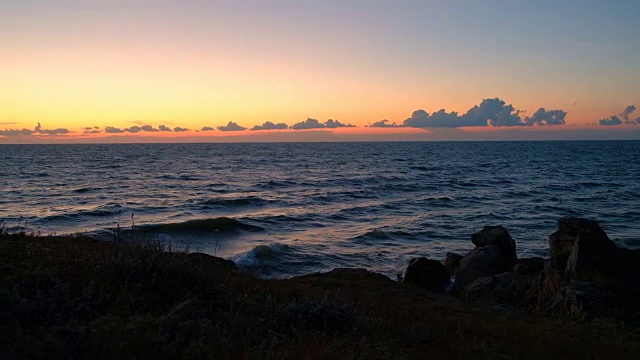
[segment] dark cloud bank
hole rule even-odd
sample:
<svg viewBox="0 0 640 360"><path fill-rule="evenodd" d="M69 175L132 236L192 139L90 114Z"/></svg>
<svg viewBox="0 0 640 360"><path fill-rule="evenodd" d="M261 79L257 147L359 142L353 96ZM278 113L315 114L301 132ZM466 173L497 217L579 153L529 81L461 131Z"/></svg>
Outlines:
<svg viewBox="0 0 640 360"><path fill-rule="evenodd" d="M0 130L0 136L30 136L38 134L43 135L51 135L49 136L61 135L71 133L68 129L64 128L50 129L43 129L40 123L38 122L36 127L32 130L24 128L22 129L10 129Z"/></svg>
<svg viewBox="0 0 640 360"><path fill-rule="evenodd" d="M608 118L599 120L599 124L605 126L614 126L624 124L636 124L634 125L640 124L640 116L634 119L632 115L635 112L636 108L634 105L628 105L620 114L612 116Z"/></svg>
<svg viewBox="0 0 640 360"><path fill-rule="evenodd" d="M159 125L158 129L150 125L143 125L141 126L133 126L126 128L122 129L116 127L106 126L104 130L105 133L114 134L130 133L151 132L182 132L189 131L189 129L180 127L175 127L172 129L164 125ZM97 126L93 128L98 129Z"/></svg>
<svg viewBox="0 0 640 360"><path fill-rule="evenodd" d="M430 114L423 110L417 110L399 125L386 119L371 123L368 127L387 128L409 127L414 128L453 129L463 127L521 127L537 125L561 125L565 123L566 112L562 110L547 110L541 107L530 116L525 116L523 111L515 109L512 105L498 98L485 99L478 105L474 106L461 115L456 112L447 112L443 109ZM265 122L261 125L256 125L249 129L254 131L265 130L307 130L345 128L356 126L331 119L321 122L311 117L305 120L294 124L290 126L284 123ZM99 133L116 134L131 133L186 132L191 130L179 126L172 128L161 124L156 128L151 125L141 124L125 128L107 126L102 130L97 126L83 128L82 134L95 134ZM17 136L46 135L51 136L69 134L69 130L65 128L43 129L39 122L34 129L10 129L0 130L0 136ZM606 126L614 126L624 124L640 124L640 117L633 116L636 110L635 105L629 105L621 113L599 121L599 125ZM199 131L206 132L218 130L225 132L242 131L248 128L231 121L226 125L216 127L204 126Z"/></svg>
<svg viewBox="0 0 640 360"><path fill-rule="evenodd" d="M430 114L423 110L418 110L414 111L411 117L404 120L402 124L398 125L387 120L382 120L369 125L371 127L402 127L425 128L447 128L470 127L480 127L484 126L501 127L527 126L538 125L560 125L565 123L566 112L561 110L547 110L544 108L540 108L531 116L524 116L522 111L516 109L511 105L498 98L492 99L485 99L479 104L470 109L465 114L460 115L456 112L447 112L443 109Z"/></svg>

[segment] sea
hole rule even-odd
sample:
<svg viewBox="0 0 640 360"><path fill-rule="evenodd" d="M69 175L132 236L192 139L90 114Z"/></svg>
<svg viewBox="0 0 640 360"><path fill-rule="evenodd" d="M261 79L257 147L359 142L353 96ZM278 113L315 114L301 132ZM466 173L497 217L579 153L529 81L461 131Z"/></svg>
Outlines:
<svg viewBox="0 0 640 360"><path fill-rule="evenodd" d="M472 249L471 235L487 225L503 225L516 241L518 257L547 256L548 236L557 228L557 219L571 215L597 220L615 243L628 248L640 248L640 141L560 141L496 142L420 142L125 144L0 145L0 225L5 231L37 233L42 235L85 234L109 241L122 238L161 243L174 250L202 252L233 260L238 266L263 278L284 278L343 267L365 268L396 279L411 258L421 256L442 261L447 252L465 253Z"/></svg>

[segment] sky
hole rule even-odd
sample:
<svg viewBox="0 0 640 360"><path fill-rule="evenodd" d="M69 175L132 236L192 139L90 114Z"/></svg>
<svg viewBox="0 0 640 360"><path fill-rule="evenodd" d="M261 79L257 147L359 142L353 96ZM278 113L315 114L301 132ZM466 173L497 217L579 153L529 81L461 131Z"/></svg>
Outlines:
<svg viewBox="0 0 640 360"><path fill-rule="evenodd" d="M640 139L640 30L640 1L497 1L307 0L159 1L62 1L0 0L0 143L79 142L274 141L433 140Z"/></svg>

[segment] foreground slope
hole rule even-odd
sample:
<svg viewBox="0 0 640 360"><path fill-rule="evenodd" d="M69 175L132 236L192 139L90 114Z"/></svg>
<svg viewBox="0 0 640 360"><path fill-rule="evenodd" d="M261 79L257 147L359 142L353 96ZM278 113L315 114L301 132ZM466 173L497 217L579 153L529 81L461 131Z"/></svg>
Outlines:
<svg viewBox="0 0 640 360"><path fill-rule="evenodd" d="M316 274L285 280L260 280L238 270L231 262L202 254L188 254L170 251L157 244L107 243L84 237L41 237L5 233L0 235L0 257L2 326L0 358L342 358L640 358L640 333L614 322L588 322L468 306L450 298L401 284L365 270L338 269L326 274Z"/></svg>

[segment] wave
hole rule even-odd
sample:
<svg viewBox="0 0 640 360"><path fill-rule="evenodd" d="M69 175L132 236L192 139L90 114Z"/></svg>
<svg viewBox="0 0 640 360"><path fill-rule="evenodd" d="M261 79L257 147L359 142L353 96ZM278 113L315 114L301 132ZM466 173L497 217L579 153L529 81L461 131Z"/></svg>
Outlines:
<svg viewBox="0 0 640 360"><path fill-rule="evenodd" d="M271 189L282 188L297 185L299 184L295 182L288 180L277 181L275 180L270 180L270 181L258 183L254 185L255 187L263 189Z"/></svg>
<svg viewBox="0 0 640 360"><path fill-rule="evenodd" d="M351 239L350 242L356 244L367 246L377 245L392 246L398 242L402 243L403 242L416 240L423 234L418 232L399 230L383 230L378 228L366 232Z"/></svg>
<svg viewBox="0 0 640 360"><path fill-rule="evenodd" d="M198 219L175 223L171 223L144 225L137 227L140 230L162 233L207 233L214 232L229 233L239 231L259 232L265 230L261 227L254 225L247 224L235 219L224 217L217 217L219 218Z"/></svg>
<svg viewBox="0 0 640 360"><path fill-rule="evenodd" d="M293 251L293 247L289 245L275 242L265 245L259 245L244 253L238 254L231 259L241 268L255 269L263 267L268 262L273 262L277 260L277 258L285 254Z"/></svg>
<svg viewBox="0 0 640 360"><path fill-rule="evenodd" d="M275 201L269 200L265 199L255 196L246 196L248 197L232 198L215 198L203 200L198 203L206 208L219 207L227 207L260 206L264 206Z"/></svg>
<svg viewBox="0 0 640 360"><path fill-rule="evenodd" d="M48 221L74 221L86 217L104 217L113 216L118 214L122 212L122 206L118 204L104 204L91 209L77 210L72 212L66 213L47 216L41 219Z"/></svg>

